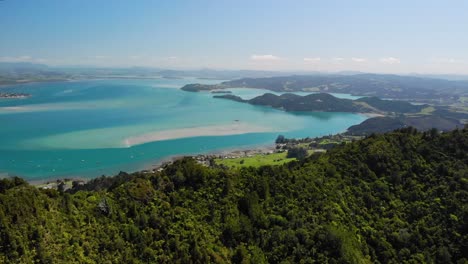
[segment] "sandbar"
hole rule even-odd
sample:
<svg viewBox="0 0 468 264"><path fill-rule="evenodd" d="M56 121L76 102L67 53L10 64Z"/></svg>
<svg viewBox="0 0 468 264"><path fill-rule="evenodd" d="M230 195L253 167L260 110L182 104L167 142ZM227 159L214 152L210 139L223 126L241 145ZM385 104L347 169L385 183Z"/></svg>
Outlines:
<svg viewBox="0 0 468 264"><path fill-rule="evenodd" d="M129 137L124 140L123 143L126 147L129 147L150 142L184 138L206 136L214 136L235 135L251 133L271 132L273 130L271 128L238 122L230 123L231 124L196 127L183 128L159 131L155 131L148 133L136 136Z"/></svg>

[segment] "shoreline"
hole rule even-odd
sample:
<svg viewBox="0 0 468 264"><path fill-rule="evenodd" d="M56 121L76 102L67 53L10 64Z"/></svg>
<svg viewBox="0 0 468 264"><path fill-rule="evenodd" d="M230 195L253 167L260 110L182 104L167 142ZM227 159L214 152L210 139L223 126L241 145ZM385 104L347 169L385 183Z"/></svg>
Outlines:
<svg viewBox="0 0 468 264"><path fill-rule="evenodd" d="M238 147L222 148L213 150L190 153L184 153L162 157L161 158L133 164L133 169L119 170L129 174L140 173L144 174L149 173L156 173L162 170L167 166L180 159L186 157L191 157L199 163L205 166L212 166L211 161L213 159L236 159L246 157L250 157L258 155L266 155L278 152L284 152L284 143L279 143L272 142L270 143L259 144L242 147ZM29 180L25 179L28 183L39 188L57 188L60 183L65 183L67 189L72 186L73 181L77 181L80 184L84 184L90 181L98 178L102 176L109 177L115 177L120 172L116 171L109 174L96 173L94 176L88 177L78 175L80 174L58 176L49 178ZM346 137L350 137L342 133L338 133L331 136L326 136L311 138L307 138L293 139L293 144L299 143L299 144L303 143L303 140L310 140L306 142L318 140L330 140L330 137L344 137L346 143ZM312 149L317 150L317 149L326 150L326 147L322 147L312 146ZM3 173L4 177L22 176L16 175L8 175L8 173ZM277 147L281 145L281 149ZM356 136L350 136L354 138Z"/></svg>
<svg viewBox="0 0 468 264"><path fill-rule="evenodd" d="M360 112L356 113L357 114L363 115L369 118L379 117L383 117L387 116L385 114L375 113L358 113Z"/></svg>
<svg viewBox="0 0 468 264"><path fill-rule="evenodd" d="M170 78L163 76L88 76L90 77L75 78L43 80L30 80L18 81L10 83L0 83L0 89L11 86L16 86L24 84L46 83L67 82L85 81L102 80L114 80L118 79L127 80L151 80L168 79L166 80L175 79L188 79L192 78L201 79L196 77L186 76L175 78ZM218 79L222 81L226 79ZM179 90L182 87L178 87ZM207 80L212 80L210 79L204 79Z"/></svg>
<svg viewBox="0 0 468 264"><path fill-rule="evenodd" d="M225 125L217 126L216 125L212 126L185 128L163 131L156 131L123 139L123 145L128 147L156 141L168 140L182 138L204 136L212 136L235 135L250 133L256 133L269 132L270 130L264 127L252 125L237 121L233 121ZM181 157L190 156L194 157L198 155L217 155L230 154L241 151L248 151L257 150L260 148L245 147L247 148L225 149L217 150L205 153L202 152L193 154L183 155L176 155L167 157L157 160L153 164L134 171L132 172L136 172L151 168L157 168L166 162L171 162ZM96 173L95 177L81 177L78 175L68 176L59 176L49 178L27 181L34 185L38 185L66 178L73 180L87 181L102 176ZM95 80L99 80L99 79L91 78L85 79L71 79L57 80L37 81L25 82L13 84L7 84L4 86L39 83L73 82ZM385 115L374 113L356 113L367 117L368 118ZM101 80L113 79L108 77ZM17 110L15 106L10 110ZM135 79L144 79L142 78L136 77ZM115 176L112 174L107 177ZM7 178L9 175L7 172Z"/></svg>
<svg viewBox="0 0 468 264"><path fill-rule="evenodd" d="M44 81L38 80L26 81L10 83L6 83L0 84L0 89L7 87L13 86L17 86L26 84L45 83L49 83L64 82L68 82L84 80L86 79L61 79L59 80L42 80Z"/></svg>
<svg viewBox="0 0 468 264"><path fill-rule="evenodd" d="M191 157L195 159L202 156L224 157L232 155L238 155L241 153L258 153L256 154L265 153L275 150L276 144L272 144L247 147L220 149L207 152L201 152L190 154L182 154L167 156L160 159L151 161L135 170L129 171L122 170L128 174L139 173L156 173L157 171L165 166L185 157ZM109 177L115 177L118 173L110 175L97 175L91 178L80 176L60 176L44 179L39 179L29 180L22 178L30 184L39 188L43 188L42 185L57 184L60 182L66 182L70 183L76 181L87 183L87 182L102 176ZM4 173L5 178L14 177L16 176L14 175L9 176L8 173Z"/></svg>

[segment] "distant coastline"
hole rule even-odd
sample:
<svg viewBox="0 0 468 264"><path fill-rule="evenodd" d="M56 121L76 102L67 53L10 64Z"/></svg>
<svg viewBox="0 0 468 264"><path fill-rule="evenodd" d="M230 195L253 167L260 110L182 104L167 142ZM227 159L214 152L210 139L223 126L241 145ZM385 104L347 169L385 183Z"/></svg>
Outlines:
<svg viewBox="0 0 468 264"><path fill-rule="evenodd" d="M104 75L102 76L86 76L74 78L54 79L29 79L19 80L8 82L0 82L0 89L6 87L11 86L15 86L24 84L45 83L68 82L83 81L106 80L119 80L117 79L126 80L149 80L172 79L180 79L193 78L190 76L171 77L169 76L149 76L127 75ZM202 80L224 80L226 79L208 78L196 78Z"/></svg>
<svg viewBox="0 0 468 264"><path fill-rule="evenodd" d="M26 80L20 80L8 82L1 82L0 85L0 89L4 87L11 86L16 86L24 84L41 83L50 83L63 82L76 81L81 79L36 79L28 80L30 79Z"/></svg>

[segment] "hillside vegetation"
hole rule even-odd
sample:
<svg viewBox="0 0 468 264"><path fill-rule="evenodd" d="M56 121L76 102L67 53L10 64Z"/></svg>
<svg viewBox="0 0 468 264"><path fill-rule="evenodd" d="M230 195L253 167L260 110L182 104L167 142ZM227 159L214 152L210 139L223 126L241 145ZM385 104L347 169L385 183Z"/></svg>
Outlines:
<svg viewBox="0 0 468 264"><path fill-rule="evenodd" d="M403 99L409 99L414 101L440 103L443 102L446 104L457 102L468 93L468 81L455 81L440 79L382 74L359 74L349 75L320 74L316 75L304 75L278 76L262 78L243 78L235 80L227 81L214 85L196 85L190 84L181 88L184 90L191 91L210 90L224 88L236 88L241 87L265 89L278 92L291 92L298 91L315 92L338 93L346 93L364 96L374 96L382 98Z"/></svg>
<svg viewBox="0 0 468 264"><path fill-rule="evenodd" d="M301 162L291 162L284 165L255 168L228 169L203 167L191 158L180 159L159 173L137 173L130 175L123 173L116 177L95 179L68 192L38 189L17 178L0 180L0 263L230 263L468 263L468 128L440 134L436 130L420 133L410 127L387 134L372 135L364 139L336 147L324 154L315 154Z"/></svg>
<svg viewBox="0 0 468 264"><path fill-rule="evenodd" d="M345 99L338 98L328 93L317 93L304 96L288 93L278 95L267 93L249 100L244 100L237 96L231 94L214 96L214 98L228 99L234 101L247 103L255 105L269 106L287 111L314 111L337 112L350 112L373 113L385 113L389 112L400 113L416 113L427 107L427 105L414 105L410 103L402 101L387 100L383 100L376 97L366 97L355 100Z"/></svg>
<svg viewBox="0 0 468 264"><path fill-rule="evenodd" d="M366 97L354 100L337 98L327 93L317 93L304 96L288 93L278 95L267 93L249 100L245 100L238 96L230 94L213 96L216 98L226 99L255 105L268 106L287 111L305 111L346 112L375 113L387 116L383 117L376 117L366 120L360 124L352 126L348 129L348 133L355 135L368 135L372 133L382 133L405 127L411 126L423 131L435 128L444 131L449 131L454 129L463 127L463 123L468 119L467 113L449 111L446 107L433 107L425 104L421 105L414 105L406 101L390 100L383 100L376 97Z"/></svg>

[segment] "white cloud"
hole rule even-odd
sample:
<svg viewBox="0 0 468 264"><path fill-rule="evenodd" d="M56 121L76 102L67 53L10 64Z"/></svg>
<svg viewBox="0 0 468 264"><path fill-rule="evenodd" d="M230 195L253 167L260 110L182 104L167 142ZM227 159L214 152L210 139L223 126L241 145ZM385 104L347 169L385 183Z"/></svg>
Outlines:
<svg viewBox="0 0 468 264"><path fill-rule="evenodd" d="M272 55L255 55L255 54L251 56L250 59L254 61L275 61L280 60L280 58L276 56Z"/></svg>
<svg viewBox="0 0 468 264"><path fill-rule="evenodd" d="M28 62L33 61L33 58L30 56L26 56L10 57L6 56L8 57L0 57L0 62Z"/></svg>
<svg viewBox="0 0 468 264"><path fill-rule="evenodd" d="M367 59L363 58L354 58L353 56L352 60L353 62L362 63L367 61Z"/></svg>
<svg viewBox="0 0 468 264"><path fill-rule="evenodd" d="M339 57L336 57L332 58L332 61L336 63L340 63L344 61L346 59Z"/></svg>
<svg viewBox="0 0 468 264"><path fill-rule="evenodd" d="M400 64L401 62L402 61L398 58L392 57L384 57L386 58L381 58L380 61L381 63L386 64Z"/></svg>
<svg viewBox="0 0 468 264"><path fill-rule="evenodd" d="M168 60L175 60L179 59L175 56L171 56L166 58Z"/></svg>
<svg viewBox="0 0 468 264"><path fill-rule="evenodd" d="M11 57L11 56L0 57L0 62L25 62L40 63L44 63L49 61L43 58L35 58L31 56L24 55L24 56Z"/></svg>
<svg viewBox="0 0 468 264"><path fill-rule="evenodd" d="M317 63L321 61L321 58L317 57L315 58L303 58L303 61L307 63Z"/></svg>
<svg viewBox="0 0 468 264"><path fill-rule="evenodd" d="M91 56L90 58L99 60L108 59L109 57L108 56L100 55L94 55L96 56Z"/></svg>

